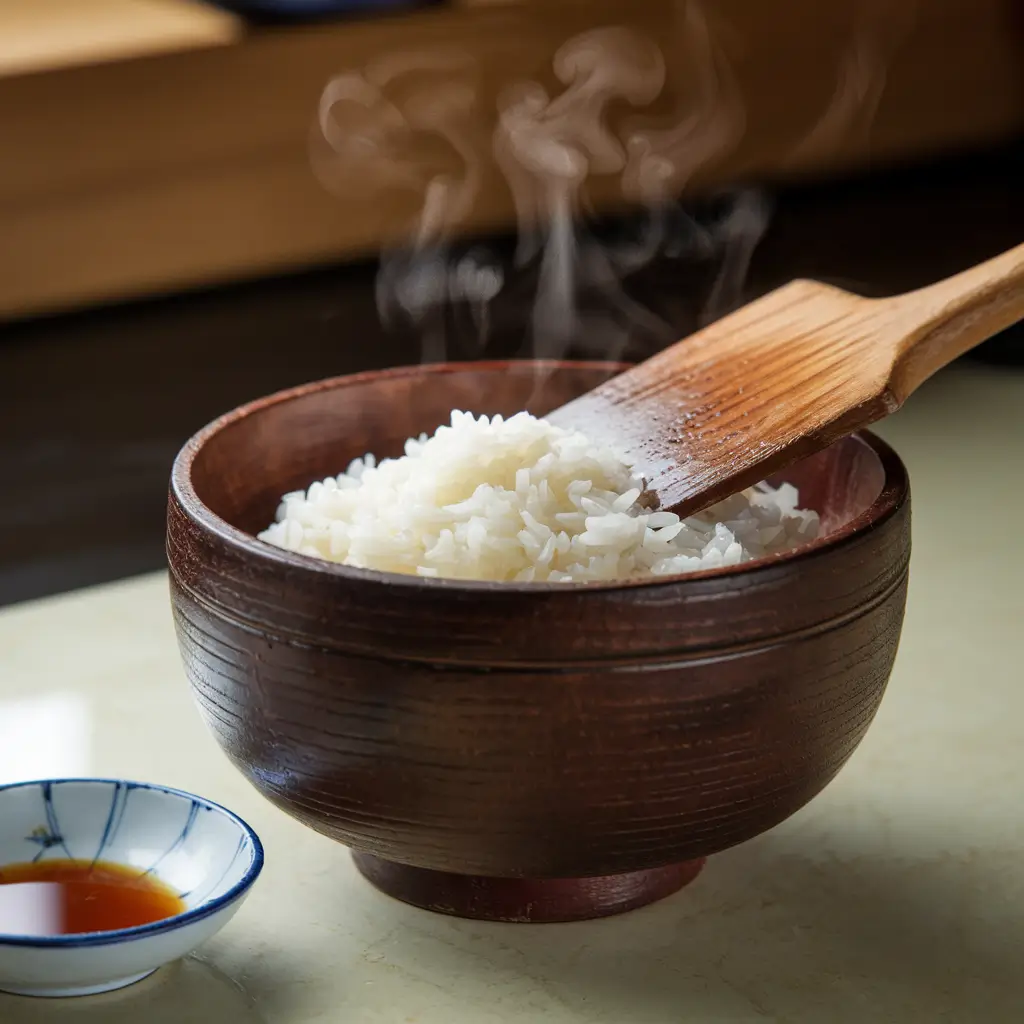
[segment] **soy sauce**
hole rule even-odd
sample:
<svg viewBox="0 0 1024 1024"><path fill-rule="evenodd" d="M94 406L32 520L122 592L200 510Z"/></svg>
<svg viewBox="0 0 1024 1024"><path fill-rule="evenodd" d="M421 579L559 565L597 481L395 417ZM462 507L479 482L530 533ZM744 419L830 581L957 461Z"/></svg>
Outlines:
<svg viewBox="0 0 1024 1024"><path fill-rule="evenodd" d="M186 905L176 893L156 878L140 869L101 861L56 859L30 863L13 864L0 867L0 933L39 936L67 935L129 928L156 922L183 912Z"/></svg>

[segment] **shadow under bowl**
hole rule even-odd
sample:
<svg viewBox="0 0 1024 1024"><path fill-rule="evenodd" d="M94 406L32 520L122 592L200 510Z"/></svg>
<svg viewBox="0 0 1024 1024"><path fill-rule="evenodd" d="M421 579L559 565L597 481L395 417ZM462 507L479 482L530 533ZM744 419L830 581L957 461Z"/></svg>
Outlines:
<svg viewBox="0 0 1024 1024"><path fill-rule="evenodd" d="M174 465L167 526L172 599L181 654L202 714L230 758L263 794L299 821L353 848L361 872L382 890L419 906L464 916L523 921L571 920L616 913L667 895L696 876L705 857L760 834L788 817L822 790L858 746L879 706L897 650L905 605L910 547L908 475L895 454L871 434L850 437L783 474L822 517L821 539L793 552L737 567L655 580L589 585L468 583L362 571L279 550L254 538L272 519L281 494L340 471L364 452L397 456L405 439L446 422L452 408L509 415L523 408L542 415L622 370L618 364L522 362L414 367L322 381L250 403L212 423L186 445Z"/></svg>

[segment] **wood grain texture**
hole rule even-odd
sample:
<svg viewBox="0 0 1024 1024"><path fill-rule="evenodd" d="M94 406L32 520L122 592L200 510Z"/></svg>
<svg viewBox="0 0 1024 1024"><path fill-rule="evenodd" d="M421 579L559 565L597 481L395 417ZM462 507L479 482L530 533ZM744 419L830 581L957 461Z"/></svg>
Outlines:
<svg viewBox="0 0 1024 1024"><path fill-rule="evenodd" d="M399 900L438 913L467 918L515 923L553 923L593 919L627 912L673 894L697 878L705 863L704 859L639 871L581 879L540 879L494 878L440 872L399 864L358 852L353 855L357 869L378 889Z"/></svg>
<svg viewBox="0 0 1024 1024"><path fill-rule="evenodd" d="M550 420L617 447L644 476L661 506L687 515L772 474L895 411L924 380L972 348L1024 318L1024 244L930 287L890 298L868 299L810 281L795 281L703 329L550 414Z"/></svg>
<svg viewBox="0 0 1024 1024"><path fill-rule="evenodd" d="M583 878L646 870L698 859L756 835L792 814L827 785L863 737L881 700L896 652L904 610L910 543L909 485L898 458L874 437L853 437L790 470L804 502L823 513L824 538L797 553L744 568L628 585L498 585L392 576L331 565L261 544L251 534L270 520L280 493L337 470L365 450L392 455L408 435L436 428L453 406L506 415L526 406L542 414L621 370L615 365L525 363L422 367L335 379L259 400L220 419L189 442L175 463L167 518L174 615L182 657L200 708L219 743L256 788L299 821L359 851L392 862L449 874L524 879ZM420 883L408 878L393 883L429 905Z"/></svg>
<svg viewBox="0 0 1024 1024"><path fill-rule="evenodd" d="M374 267L350 266L232 289L9 327L0 348L0 380L6 385L0 407L0 435L12 440L0 449L0 476L6 484L0 527L0 604L164 567L167 482L175 454L200 425L249 399L312 380L421 361L421 342L413 331L380 326L374 299ZM812 188L788 190L778 195L773 219L752 263L750 294L762 294L797 277L815 277L878 296L917 288L988 258L1024 238L1024 203L1017 201L1024 172L1024 146L999 149L985 158L942 163ZM664 320L677 338L697 329L716 268L692 261L658 260L630 281L630 294ZM531 309L512 291L494 303L493 329L483 354L458 330L451 331L448 358L507 358L523 352ZM1020 364L1024 355L1019 332L1006 334L997 354ZM654 352L643 335L632 338L625 359L639 361ZM588 337L583 332L566 358L584 356ZM877 223L886 223L889 236L879 245ZM300 337L303 345L282 345L282 339ZM76 502L66 502L67 487L75 488ZM159 388L139 387L139 381L155 381Z"/></svg>

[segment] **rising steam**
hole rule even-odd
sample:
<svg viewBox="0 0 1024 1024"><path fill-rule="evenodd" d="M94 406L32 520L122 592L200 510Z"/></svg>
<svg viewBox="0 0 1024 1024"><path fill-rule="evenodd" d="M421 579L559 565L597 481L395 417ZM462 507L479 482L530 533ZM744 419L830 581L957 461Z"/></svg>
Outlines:
<svg viewBox="0 0 1024 1024"><path fill-rule="evenodd" d="M385 325L405 319L420 332L427 362L445 358L446 352L445 309L453 302L462 302L469 311L478 336L485 340L488 329L488 305L502 288L502 268L471 252L452 263L448 241L469 214L480 188L480 158L474 147L474 118L479 87L477 62L460 52L439 50L389 55L359 72L347 72L334 78L322 93L313 140L313 163L322 183L340 195L378 201L382 194L406 192L413 200L407 232L412 244L408 250L383 255L376 287L378 309Z"/></svg>
<svg viewBox="0 0 1024 1024"><path fill-rule="evenodd" d="M596 29L573 38L554 55L553 70L564 91L552 98L539 82L518 83L501 97L493 153L510 186L519 223L518 269L539 260L529 342L530 354L559 358L572 346L606 358L618 358L631 340L642 339L650 352L673 340L675 330L629 296L622 282L659 256L693 256L723 260L707 310L718 316L738 300L747 264L767 222L767 206L757 193L741 193L721 220L701 226L683 213L676 200L696 170L730 151L742 137L746 111L728 61L698 3L679 3L680 36L685 42L688 88L680 89L687 105L653 125L641 123L639 113L616 126L610 118L615 107L645 108L658 98L666 84L666 63L661 49L644 35L619 27ZM626 246L601 243L586 226L586 184L593 176L618 175L624 195L648 210L643 235Z"/></svg>
<svg viewBox="0 0 1024 1024"><path fill-rule="evenodd" d="M824 112L791 153L790 164L806 166L831 156L852 144L867 147L871 128L886 86L889 68L916 20L916 3L893 4L887 0L861 0L857 7L850 40L840 57L835 90Z"/></svg>
<svg viewBox="0 0 1024 1024"><path fill-rule="evenodd" d="M620 276L610 254L580 227L585 210L582 191L590 175L620 174L626 166L625 148L606 120L607 107L618 99L634 106L652 103L664 86L664 62L660 50L646 38L622 28L602 28L576 36L557 51L552 65L555 75L565 88L553 99L538 82L519 83L499 98L499 117L494 136L494 156L510 184L520 232L515 264L522 269L539 258L537 285L530 330L530 352L538 357L562 357L573 341L582 342L591 353L613 359L621 355L631 328L640 327L658 336L667 335L667 327L629 298L620 287ZM597 301L597 309L588 309L588 299Z"/></svg>
<svg viewBox="0 0 1024 1024"><path fill-rule="evenodd" d="M469 55L447 50L399 54L334 78L322 95L314 141L315 168L326 185L340 194L408 203L407 247L383 256L376 288L382 321L410 325L422 336L425 360L482 353L488 342L492 309L505 295L525 295L532 311L524 327L526 355L561 357L571 349L614 359L636 340L650 354L680 333L628 293L629 277L658 257L695 259L718 268L700 322L718 318L739 303L750 260L768 222L768 203L759 192L747 189L719 199L717 216L697 222L677 202L698 173L736 148L746 128L746 107L721 32L697 0L678 0L672 68L653 39L624 27L597 28L569 39L552 57L553 89L533 79L512 84L498 96L496 116L481 103L480 69ZM883 0L863 0L829 105L791 154L804 163L867 130L884 89L886 68L910 25ZM507 183L516 211L518 235L512 260L504 263L494 251L457 245L451 241L470 216L481 189L484 169L495 164ZM617 178L624 196L645 211L640 232L626 241L610 242L590 220L588 189L595 179ZM657 115L651 110L669 85L680 106ZM480 152L486 124L495 124L488 152Z"/></svg>
<svg viewBox="0 0 1024 1024"><path fill-rule="evenodd" d="M623 177L623 190L627 196L644 205L663 204L674 200L690 182L695 172L732 150L742 138L745 127L745 109L741 94L725 53L716 43L708 21L700 4L677 3L677 20L681 22L680 36L685 42L685 58L682 63L689 80L679 93L692 98L682 118L668 127L654 128L633 127L627 139L628 160Z"/></svg>

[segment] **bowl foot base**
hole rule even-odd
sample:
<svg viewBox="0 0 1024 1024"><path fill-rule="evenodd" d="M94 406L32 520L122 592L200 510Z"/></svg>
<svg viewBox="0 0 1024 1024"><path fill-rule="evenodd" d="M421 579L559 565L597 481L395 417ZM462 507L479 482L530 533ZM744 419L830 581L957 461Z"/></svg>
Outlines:
<svg viewBox="0 0 1024 1024"><path fill-rule="evenodd" d="M614 875L585 878L533 879L494 878L453 874L394 863L368 854L353 852L356 867L368 881L387 895L420 908L459 917L503 922L548 923L584 920L614 915L642 907L671 895L695 879L703 867L704 859L662 867Z"/></svg>

